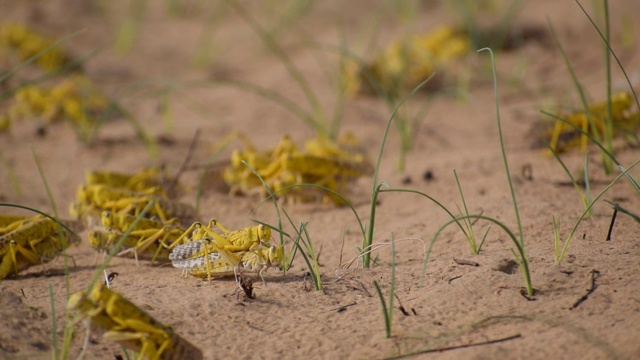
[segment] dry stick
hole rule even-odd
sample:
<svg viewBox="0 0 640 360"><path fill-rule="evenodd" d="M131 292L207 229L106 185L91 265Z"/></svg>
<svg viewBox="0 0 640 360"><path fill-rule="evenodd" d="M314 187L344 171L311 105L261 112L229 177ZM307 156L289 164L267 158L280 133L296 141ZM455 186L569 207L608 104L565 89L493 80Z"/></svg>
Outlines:
<svg viewBox="0 0 640 360"><path fill-rule="evenodd" d="M339 267L342 268L343 252L345 243L345 239L344 232L343 233L342 242L340 250L339 263Z"/></svg>
<svg viewBox="0 0 640 360"><path fill-rule="evenodd" d="M175 188L180 176L184 171L193 153L199 137L200 133L199 127L195 132L194 136L191 142L186 156L184 160L176 174L173 179L170 183L168 187L171 190L168 192L172 192L174 188Z"/></svg>
<svg viewBox="0 0 640 360"><path fill-rule="evenodd" d="M610 241L612 232L615 222L618 210L618 208L614 206L614 210L611 221L607 236L606 241Z"/></svg>
<svg viewBox="0 0 640 360"><path fill-rule="evenodd" d="M441 348L431 349L425 350L403 355L401 355L394 357L386 358L387 360L394 359L400 359L418 355L423 354L441 352L460 349L493 344L507 341L519 338L521 337L521 334L517 334L502 338L476 343L446 347Z"/></svg>
<svg viewBox="0 0 640 360"><path fill-rule="evenodd" d="M397 300L399 304L399 305L398 309L402 312L404 316L408 316L410 315L406 310L403 305L400 299L397 294L394 293L394 295Z"/></svg>
<svg viewBox="0 0 640 360"><path fill-rule="evenodd" d="M334 311L341 312L346 311L346 310L348 307L357 305L357 302L354 302L349 304L340 306L339 307L330 309L329 311Z"/></svg>
<svg viewBox="0 0 640 360"><path fill-rule="evenodd" d="M595 291L598 286L596 283L596 280L600 273L598 270L593 269L591 272L592 277L591 281L591 285L590 289L588 289L586 294L582 296L579 300L574 303L570 309L571 310L575 309L585 301L586 301L589 296Z"/></svg>
<svg viewBox="0 0 640 360"><path fill-rule="evenodd" d="M453 258L454 262L459 265L464 265L477 267L481 265L480 264L474 261L467 260L463 259L459 259Z"/></svg>

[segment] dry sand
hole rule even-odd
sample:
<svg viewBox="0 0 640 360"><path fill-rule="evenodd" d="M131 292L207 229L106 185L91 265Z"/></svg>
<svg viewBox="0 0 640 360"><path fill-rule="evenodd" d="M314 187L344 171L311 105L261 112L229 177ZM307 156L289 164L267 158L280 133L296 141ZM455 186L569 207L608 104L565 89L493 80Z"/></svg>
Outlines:
<svg viewBox="0 0 640 360"><path fill-rule="evenodd" d="M423 287L420 282L424 249L437 229L449 219L433 202L412 194L384 193L377 208L375 242L387 242L393 233L396 244L396 295L391 338L386 339L380 303L372 283L377 280L388 295L391 267L389 246L378 249L379 262L371 269L339 267L356 255L361 242L357 221L349 209L320 204L286 205L295 222L307 222L312 241L321 252L324 292L309 290L304 264L299 257L288 274L270 270L266 284L255 282L255 300L242 299L233 280L219 280L209 284L195 278L181 278L179 270L115 257L108 269L120 273L112 287L202 349L206 359L239 358L365 358L386 358L441 349L414 358L481 359L640 358L640 247L637 221L619 213L610 241L605 241L613 209L601 200L579 228L563 263L554 261L552 216L560 220L562 236L566 237L584 208L574 188L558 184L569 180L556 160L532 148L531 127L542 118L538 111L549 103L570 108L576 102L573 86L553 41L547 38L497 56L500 101L505 143L519 207L535 293L533 302L520 295L524 282L520 269L511 265L513 245L505 233L493 226L480 255L472 255L463 235L452 226L443 232L432 251ZM45 138L34 134L34 122L16 122L10 134L0 134L0 151L21 185L19 195L12 189L5 166L0 173L0 200L50 211L51 207L32 155L37 153L59 209L65 213L88 169L131 171L161 163L176 172L187 153L196 129L200 129L200 140L182 180L185 190L182 201L194 203L195 186L214 144L233 129L245 132L260 149L273 146L286 133L300 143L314 134L292 114L265 99L222 86L188 86L186 81L201 81L223 76L252 82L280 92L306 107L305 99L284 68L238 16L229 10L209 35L215 62L204 70L189 65L211 8L198 1L181 2L198 10L183 16L169 15L164 2L150 2L132 52L122 56L108 46L125 10L108 4L105 14L81 1L3 1L0 6L3 20L24 20L57 37L82 29L86 31L65 45L78 57L105 45L85 66L86 72L136 116L151 136L173 140L159 145L157 160L152 159L127 122L120 119L104 125L94 146L84 146L66 124L51 125ZM408 156L406 174L396 172L400 144L392 128L382 159L379 178L393 187L413 189L429 194L451 209L462 206L452 171L458 173L470 211L497 218L516 232L517 227L499 145L490 72L478 71L473 74L468 101L442 96L433 101L417 136L415 148ZM0 284L0 358L50 358L53 347L49 285L54 292L56 333L61 342L66 300L62 257L44 267L36 266ZM336 93L323 71L335 68L335 56L326 55L327 67L318 64L318 51L304 45L307 38L338 45L342 35L362 54L375 11L381 2L358 1L318 3L294 23L284 28L280 38L288 55L308 78L329 113L334 109ZM527 2L515 23L547 28L546 15L554 25L586 89L595 99L604 98L605 71L599 38L576 4L568 1ZM231 197L211 181L202 199L200 219L218 218L232 229L250 225L252 218L275 224L274 210L254 197ZM346 102L342 129L356 131L372 158L378 151L389 111L382 100L364 97ZM620 46L621 21L640 10L638 2L611 1L612 32L623 63L632 76L637 76L638 44L626 49ZM76 262L67 279L72 292L85 288L95 271L95 252L85 243L68 251ZM418 30L456 20L452 12L435 2L427 2L416 16ZM373 177L364 177L351 185L349 195L364 222L368 219ZM639 208L638 194L623 180L603 196L632 210ZM409 31L391 15L381 18L378 47ZM112 359L122 352L119 346L94 337L87 358ZM604 174L597 151L592 146L590 172L596 194L615 176ZM175 84L169 98L174 127L167 129L162 122L160 85ZM573 150L562 157L574 173L582 166L584 155ZM619 161L627 166L637 159L640 151L620 145ZM84 334L84 325L78 323L70 357L78 356ZM125 86L154 79L158 86L123 93ZM472 62L480 69L488 54L471 54ZM267 3L248 7L254 14L266 13ZM419 94L411 106L433 99L431 94ZM475 231L483 234L489 224L479 222ZM617 86L624 79L617 70L612 74ZM530 167L532 177L522 176L522 167ZM275 13L258 17L269 24ZM431 181L422 180L426 170L434 174ZM640 36L637 26L632 27L634 40ZM461 264L460 260L476 262L477 266ZM583 303L576 302L593 290Z"/></svg>

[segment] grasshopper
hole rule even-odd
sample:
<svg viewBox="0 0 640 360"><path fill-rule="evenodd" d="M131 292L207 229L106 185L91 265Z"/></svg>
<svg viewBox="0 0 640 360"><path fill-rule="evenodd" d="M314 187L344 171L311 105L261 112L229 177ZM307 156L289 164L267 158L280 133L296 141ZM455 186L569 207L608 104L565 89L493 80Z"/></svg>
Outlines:
<svg viewBox="0 0 640 360"><path fill-rule="evenodd" d="M243 135L235 135L241 136L247 150L234 150L231 155L231 163L229 167L225 168L223 175L225 181L230 188L230 194L245 193L249 193L252 189L261 188L262 183L247 166L242 163L244 160L252 169L259 170L269 167L273 159L285 154L291 154L300 152L297 146L289 136L285 135L274 149L268 151L258 152L248 139Z"/></svg>
<svg viewBox="0 0 640 360"><path fill-rule="evenodd" d="M133 252L137 262L138 255L145 257L149 254L153 254L150 259L153 263L157 258L164 259L168 258L167 243L173 243L184 233L184 229L175 224L177 221L165 223L154 219L140 218L135 228L129 234L123 246L126 249L117 254L120 256ZM104 234L94 233L93 244L99 244L93 247L99 250L106 250L115 245L120 236L129 229L137 217L132 215L103 211L101 217L103 226L110 231L112 235L107 238Z"/></svg>
<svg viewBox="0 0 640 360"><path fill-rule="evenodd" d="M271 228L262 224L232 231L227 228L213 218L206 227L198 222L193 223L178 239L168 246L173 251L169 259L185 259L203 256L206 253L216 252L220 249L226 252L233 252L253 250L262 245L268 246L268 243L271 237ZM211 250L197 241L207 239L214 240L209 242L214 248ZM211 229L215 226L222 230L224 234L218 234ZM191 242L184 240L191 234ZM190 246L180 247L181 244ZM197 245L190 245L188 244L197 243Z"/></svg>
<svg viewBox="0 0 640 360"><path fill-rule="evenodd" d="M335 159L341 162L353 164L362 164L363 173L368 174L373 173L373 167L369 162L366 155L366 150L357 138L352 132L346 132L338 139L337 143L324 137L319 136L315 138L307 140L305 144L305 153L316 156Z"/></svg>
<svg viewBox="0 0 640 360"><path fill-rule="evenodd" d="M549 137L549 145L555 152L561 152L572 147L580 147L581 151L585 152L588 140L586 136L579 133L571 126L557 119L553 126L546 130L545 137ZM627 92L620 92L611 95L611 110L612 120L616 128L626 131L632 131L640 126L640 114L636 113L630 113L629 110L632 106L632 96ZM560 116L569 122L574 124L587 133L592 134L597 131L601 133L603 129L603 119L608 118L607 104L606 100L596 103L590 104L588 108L594 122L595 129L591 128L589 118L586 112L582 111Z"/></svg>
<svg viewBox="0 0 640 360"><path fill-rule="evenodd" d="M167 222L171 218L177 218L181 220L191 222L195 217L195 209L188 205L175 202L163 197L124 189L116 188L101 184L96 185L88 185L80 187L77 192L77 215L81 216L85 213L95 213L96 210L108 210L112 212L132 213L137 216L149 202L153 200L154 204L149 211L150 215L158 216L163 222Z"/></svg>
<svg viewBox="0 0 640 360"><path fill-rule="evenodd" d="M0 44L12 48L18 53L22 60L26 60L37 55L42 52L45 52L34 61L45 70L51 71L56 70L69 63L72 59L65 52L58 47L53 47L54 41L43 36L25 25L17 23L5 23L0 29Z"/></svg>
<svg viewBox="0 0 640 360"><path fill-rule="evenodd" d="M237 252L227 252L219 248L215 247L210 239L206 239L184 244L177 247L172 253L170 258L174 267L181 268L188 271L196 277L207 278L210 282L212 277L217 276L222 276L237 275L243 272L257 272L262 280L265 282L263 274L271 267L280 266L284 259L284 255L282 246L274 245L267 247L262 247L252 250ZM193 257L180 257L175 255L176 249L178 254L201 253L205 249L203 256ZM206 250L215 250L214 252L207 252Z"/></svg>
<svg viewBox="0 0 640 360"><path fill-rule="evenodd" d="M72 295L68 300L67 308L78 313L87 320L90 329L98 330L103 333L103 339L116 342L139 353L138 360L147 359L153 360L164 359L168 360L189 359L199 360L203 358L201 350L196 347L186 340L173 332L170 327L162 324L116 291L110 290L104 283L95 286L89 294L81 291Z"/></svg>
<svg viewBox="0 0 640 360"><path fill-rule="evenodd" d="M370 62L362 66L354 60L346 61L343 67L341 79L346 94L352 96L360 94L383 95L398 98L400 90L413 88L433 73L448 66L456 60L460 59L468 53L471 47L471 40L468 33L450 26L439 26L426 33L412 35L392 42L383 50L378 52ZM442 85L442 81L435 86Z"/></svg>
<svg viewBox="0 0 640 360"><path fill-rule="evenodd" d="M101 220L102 224L106 229L124 232L128 230L137 219L138 221L134 230L134 231L159 229L165 227L170 227L179 231L181 235L185 230L179 228L179 223L178 219L171 219L171 221L163 222L156 219L143 217L139 219L135 216L124 213L115 213L108 211L103 211L101 215Z"/></svg>
<svg viewBox="0 0 640 360"><path fill-rule="evenodd" d="M224 171L224 178L232 193L247 193L254 189L263 189L263 183L250 169L240 161L243 160L256 171L269 187L277 192L291 186L301 184L314 184L322 186L336 192L345 192L348 178L357 177L370 174L373 166L367 161L364 151L353 134L346 134L336 143L328 139L320 138L309 140L306 144L304 153L287 134L283 137L278 145L270 151L258 152L252 145L245 151L233 151L230 164ZM306 191L295 188L292 194L301 194L300 198L305 199ZM343 200L330 194L331 199L338 204L343 204ZM262 194L266 196L266 192L262 190Z"/></svg>
<svg viewBox="0 0 640 360"><path fill-rule="evenodd" d="M89 171L85 173L86 184L93 185L100 184L129 190L138 192L158 194L164 194L163 185L171 180L159 168L151 168L149 169L144 169L134 174L129 174L104 171Z"/></svg>
<svg viewBox="0 0 640 360"><path fill-rule="evenodd" d="M63 229L54 221L46 217L38 215L24 221L20 226L4 235L0 236L0 279L3 279L12 274L17 275L19 271L34 265L47 263L52 260L70 246L79 243L80 239L76 236ZM68 222L67 224L80 230L78 222Z"/></svg>
<svg viewBox="0 0 640 360"><path fill-rule="evenodd" d="M155 234L147 237L137 235L132 232L126 237L121 245L120 250L115 256L125 256L132 253L138 265L138 259L148 259L152 262L159 259L168 259L169 255L169 251L165 246L161 245L161 240L159 235L163 235L163 229L161 229ZM98 230L90 230L88 234L89 245L97 251L102 252L111 251L123 235L123 233L116 231L105 232ZM165 237L171 233L165 232Z"/></svg>
<svg viewBox="0 0 640 360"><path fill-rule="evenodd" d="M27 216L18 215L4 214L0 214L0 235L3 235L21 226L28 218Z"/></svg>
<svg viewBox="0 0 640 360"><path fill-rule="evenodd" d="M287 186L306 183L320 185L339 193L344 193L346 190L348 178L366 175L369 171L367 163L359 163L332 158L300 153L301 154L285 154L271 164L270 166L259 173L277 191ZM339 205L343 204L342 200L338 197L330 196L333 201Z"/></svg>

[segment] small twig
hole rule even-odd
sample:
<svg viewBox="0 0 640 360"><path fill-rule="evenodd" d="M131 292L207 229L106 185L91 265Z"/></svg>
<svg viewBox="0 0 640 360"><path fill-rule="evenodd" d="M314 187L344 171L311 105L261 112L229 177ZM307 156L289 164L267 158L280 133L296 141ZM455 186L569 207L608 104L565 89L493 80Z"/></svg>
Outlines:
<svg viewBox="0 0 640 360"><path fill-rule="evenodd" d="M341 244L339 260L339 267L342 268L343 253L345 242L345 234L346 228L344 232L343 230L342 244Z"/></svg>
<svg viewBox="0 0 640 360"><path fill-rule="evenodd" d="M336 311L340 313L341 312L345 311L348 307L357 305L357 302L355 302L335 308L330 309L329 311Z"/></svg>
<svg viewBox="0 0 640 360"><path fill-rule="evenodd" d="M472 226L476 226L474 225L481 219L478 217L474 219L471 223ZM484 210L481 210L479 216L482 216L484 212Z"/></svg>
<svg viewBox="0 0 640 360"><path fill-rule="evenodd" d="M322 253L323 247L323 243L322 245L321 243L320 248L317 253L316 260L316 261L318 265L319 266L323 266L320 262L320 256Z"/></svg>
<svg viewBox="0 0 640 360"><path fill-rule="evenodd" d="M610 241L611 240L611 236L615 222L618 210L618 208L614 206L614 211L612 216L611 221L608 232L607 236L606 241Z"/></svg>
<svg viewBox="0 0 640 360"><path fill-rule="evenodd" d="M522 296L529 301L536 301L536 298L532 296L529 296L526 288L521 288L520 291L520 295ZM534 295L536 290L534 288Z"/></svg>
<svg viewBox="0 0 640 360"><path fill-rule="evenodd" d="M522 165L521 169L521 173L522 177L526 180L531 181L533 180L533 171L531 163L526 163Z"/></svg>
<svg viewBox="0 0 640 360"><path fill-rule="evenodd" d="M369 245L363 249L357 256L350 260L347 264L344 264L340 267L347 269L355 262L361 257L372 252L377 250L383 247L391 244L391 242L385 242L383 243L374 243ZM422 242L423 246L423 254L426 254L426 247L423 239L417 238L407 237L409 238L403 238L394 240L395 244L396 243L403 241L416 240Z"/></svg>
<svg viewBox="0 0 640 360"><path fill-rule="evenodd" d="M364 284L361 281L357 280L353 280L355 281L359 284L361 289L368 297L372 297L372 296L366 288Z"/></svg>
<svg viewBox="0 0 640 360"><path fill-rule="evenodd" d="M173 179L168 186L170 194L176 186L178 182L180 176L184 171L195 149L196 144L197 144L200 132L200 128L197 128L193 138L191 142L186 156L184 160L179 169L175 175Z"/></svg>
<svg viewBox="0 0 640 360"><path fill-rule="evenodd" d="M454 277L453 277L448 280L448 284L451 284L453 281L458 279L462 277L463 276L456 276Z"/></svg>
<svg viewBox="0 0 640 360"><path fill-rule="evenodd" d="M564 187L562 186L571 187L575 187L574 182L568 181L556 181L553 183L555 186ZM590 185L608 185L609 183L605 181L599 180L590 179L589 181ZM586 186L586 182L584 180L580 179L575 181L575 184L579 185L583 190Z"/></svg>
<svg viewBox="0 0 640 360"><path fill-rule="evenodd" d="M265 330L260 328L256 326L251 324L252 323L247 322L247 326L252 329L262 332L266 332Z"/></svg>
<svg viewBox="0 0 640 360"><path fill-rule="evenodd" d="M394 294L394 295L397 300L399 304L399 310L404 314L402 315L408 316L410 315L406 310L402 304L400 298L396 295L398 294Z"/></svg>
<svg viewBox="0 0 640 360"><path fill-rule="evenodd" d="M446 347L426 350L411 353L393 357L387 358L385 359L400 359L422 354L433 353L448 351L467 348L498 343L520 338L522 334L515 334L507 337L476 343Z"/></svg>
<svg viewBox="0 0 640 360"><path fill-rule="evenodd" d="M610 204L616 210L627 215L628 215L634 219L635 221L640 222L640 217L634 214L628 210L620 206L619 205L619 204L611 202L605 199L604 201Z"/></svg>
<svg viewBox="0 0 640 360"><path fill-rule="evenodd" d="M456 264L461 265L473 266L475 267L480 266L480 264L476 262L468 260L453 258L455 259L453 259Z"/></svg>
<svg viewBox="0 0 640 360"><path fill-rule="evenodd" d="M591 271L591 285L590 289L588 289L586 294L582 296L579 300L574 303L570 309L571 310L575 309L585 301L586 301L589 296L595 291L598 286L596 283L596 280L600 274L600 272L599 271L595 269Z"/></svg>

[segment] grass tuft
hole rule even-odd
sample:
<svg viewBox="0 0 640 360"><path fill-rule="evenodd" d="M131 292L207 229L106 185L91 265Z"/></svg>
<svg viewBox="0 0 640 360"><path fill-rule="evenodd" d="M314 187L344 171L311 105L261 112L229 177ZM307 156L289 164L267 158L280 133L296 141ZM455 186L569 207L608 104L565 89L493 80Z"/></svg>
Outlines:
<svg viewBox="0 0 640 360"><path fill-rule="evenodd" d="M384 131L376 163L374 174L372 195L370 205L370 214L369 221L366 228L366 234L364 239L362 248L365 249L369 248L373 242L375 219L375 214L377 203L377 199L382 187L386 185L385 183L378 183L379 171L385 144L390 127L398 112L401 106L421 88L433 78L433 74L428 78L426 79L412 90L403 98L399 101L392 112L388 122ZM363 266L369 269L371 260L370 253L366 253L363 259Z"/></svg>
<svg viewBox="0 0 640 360"><path fill-rule="evenodd" d="M559 229L557 229L554 220L554 250L555 248L554 256L557 262L562 262L569 246L578 227L589 212L591 208L611 187L616 184L618 180L624 176L627 176L628 172L640 162L640 158L630 166L625 170L624 170L596 196L586 209L583 212L577 220L569 234L567 238L564 242L562 248L558 251L557 249L560 249L560 243Z"/></svg>
<svg viewBox="0 0 640 360"><path fill-rule="evenodd" d="M472 254L479 254L488 234L490 230L490 226L488 229L479 244L477 242L474 230L473 229L474 222L469 218L464 220L464 222L467 232L464 233L471 250ZM456 182L462 201L464 209L464 215L469 216L470 214L468 210L464 195L455 169L454 170L454 175ZM460 209L458 209L461 213Z"/></svg>

